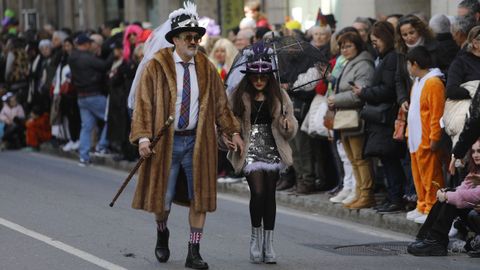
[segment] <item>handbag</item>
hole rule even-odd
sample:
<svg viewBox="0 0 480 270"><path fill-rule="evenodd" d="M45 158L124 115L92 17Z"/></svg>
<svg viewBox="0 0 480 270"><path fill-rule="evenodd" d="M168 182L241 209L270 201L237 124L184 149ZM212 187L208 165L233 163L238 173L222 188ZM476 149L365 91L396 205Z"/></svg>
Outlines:
<svg viewBox="0 0 480 270"><path fill-rule="evenodd" d="M327 98L322 95L316 95L311 104L308 112L301 126L301 130L314 137L318 136L323 137L328 137L332 135L328 132L332 132L328 128L324 126L324 117L328 110Z"/></svg>
<svg viewBox="0 0 480 270"><path fill-rule="evenodd" d="M394 129L393 138L395 141L404 141L405 139L406 118L406 117L405 113L402 108L399 108L398 115L397 113L397 118L395 121Z"/></svg>
<svg viewBox="0 0 480 270"><path fill-rule="evenodd" d="M360 127L360 120L358 111L354 109L347 109L343 110L337 110L334 117L333 125L333 129L336 130L343 130L356 129Z"/></svg>
<svg viewBox="0 0 480 270"><path fill-rule="evenodd" d="M324 116L323 122L325 127L330 130L333 130L334 116L335 118L335 111L328 109L330 110L327 110Z"/></svg>
<svg viewBox="0 0 480 270"><path fill-rule="evenodd" d="M377 105L373 105L366 103L368 104L365 104L360 113L360 117L366 121L369 122L377 124L387 124L388 119L392 119L394 115L391 115L392 104L386 103L381 103Z"/></svg>

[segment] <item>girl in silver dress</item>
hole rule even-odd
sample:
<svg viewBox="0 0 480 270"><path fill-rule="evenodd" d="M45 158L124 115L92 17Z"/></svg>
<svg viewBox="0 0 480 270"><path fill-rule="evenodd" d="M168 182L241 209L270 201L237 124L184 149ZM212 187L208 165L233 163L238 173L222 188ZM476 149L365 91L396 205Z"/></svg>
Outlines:
<svg viewBox="0 0 480 270"><path fill-rule="evenodd" d="M285 91L280 88L273 74L271 59L264 57L258 60L246 64L246 70L243 71L246 75L232 94L230 101L235 115L241 123L243 140L246 144L243 153L239 151L229 151L228 157L236 172L243 172L246 176L247 181L250 188L251 196L249 204L252 229L250 248L250 260L254 263L276 263L275 253L273 249L273 234L276 212L275 190L280 170L293 164L291 148L287 142L295 136L298 125L293 113L292 103ZM229 144L230 140L224 136L224 143Z"/></svg>

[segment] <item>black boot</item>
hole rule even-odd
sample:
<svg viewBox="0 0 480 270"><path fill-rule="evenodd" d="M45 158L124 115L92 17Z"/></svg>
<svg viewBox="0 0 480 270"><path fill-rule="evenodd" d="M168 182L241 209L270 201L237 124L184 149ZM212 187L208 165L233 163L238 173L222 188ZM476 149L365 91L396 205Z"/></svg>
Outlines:
<svg viewBox="0 0 480 270"><path fill-rule="evenodd" d="M159 262L164 263L168 261L170 255L170 251L168 245L169 236L169 232L168 228L164 228L166 229L162 232L158 230L157 231L157 241L155 251L155 255Z"/></svg>
<svg viewBox="0 0 480 270"><path fill-rule="evenodd" d="M188 243L188 253L185 264L185 267L195 269L207 269L209 268L207 263L203 260L199 252L199 246L198 242L197 244Z"/></svg>

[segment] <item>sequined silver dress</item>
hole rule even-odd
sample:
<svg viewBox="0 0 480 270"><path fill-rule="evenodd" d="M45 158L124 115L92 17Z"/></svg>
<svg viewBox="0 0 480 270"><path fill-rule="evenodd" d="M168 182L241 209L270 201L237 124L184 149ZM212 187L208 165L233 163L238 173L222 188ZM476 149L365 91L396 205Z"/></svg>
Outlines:
<svg viewBox="0 0 480 270"><path fill-rule="evenodd" d="M247 174L253 171L260 170L278 170L283 169L284 165L277 150L277 147L272 133L270 124L254 124L251 126L250 137L250 143L247 150L246 158L245 162L244 173Z"/></svg>

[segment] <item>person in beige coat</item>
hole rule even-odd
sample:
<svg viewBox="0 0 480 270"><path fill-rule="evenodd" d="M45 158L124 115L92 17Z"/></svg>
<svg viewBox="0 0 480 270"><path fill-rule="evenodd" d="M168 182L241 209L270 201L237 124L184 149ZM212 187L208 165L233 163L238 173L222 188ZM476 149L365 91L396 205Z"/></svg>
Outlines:
<svg viewBox="0 0 480 270"><path fill-rule="evenodd" d="M354 33L345 33L339 37L338 43L342 54L348 61L336 83L335 90L335 94L330 95L328 98L329 107L336 110L337 115L340 110L350 110L355 109L358 113L363 107L363 102L353 91L353 87L365 87L370 86L374 73L374 63L370 54L366 51L364 42L358 34ZM363 151L365 139L364 121L360 120L357 128L343 129L335 130L340 134L341 140L348 158L352 164L353 171L356 182L355 194L357 199L343 206L350 209L356 209L369 208L375 206L373 174L371 160L363 156Z"/></svg>
<svg viewBox="0 0 480 270"><path fill-rule="evenodd" d="M298 128L298 124L294 116L292 103L285 91L280 88L273 74L272 64L267 56L247 63L244 77L237 88L232 94L231 99L232 108L235 115L241 123L241 134L245 142L245 149L244 153L237 151L230 151L227 156L237 173L243 171L246 177L251 193L249 208L252 228L250 247L250 260L254 263L264 262L271 264L276 263L276 257L273 248L273 234L276 212L276 204L275 199L276 183L279 178L279 171L293 164L292 153L288 141L294 137ZM265 49L261 42L252 50L256 53L262 53ZM231 144L231 140L225 139L226 145Z"/></svg>
<svg viewBox="0 0 480 270"><path fill-rule="evenodd" d="M188 244L188 253L185 266L194 269L208 269L208 264L200 257L199 246L207 213L216 210L216 180L217 156L212 154L217 152L216 132L218 128L230 137L234 148L241 153L244 145L240 135L240 126L229 107L223 84L214 66L203 53L197 53L199 42L206 29L198 26L198 17L195 6L190 3L170 14L171 30L164 35L159 35L152 40L163 37L176 47L164 48L155 53L152 59L147 62L136 90L130 141L139 146L140 156L145 159L139 170L138 181L133 201L133 208L144 210L155 214L157 223L157 244L155 248L155 255L160 262L165 263L169 259L170 251L168 246L169 234L167 222L173 201L189 207L190 238ZM175 120L152 150L150 143L171 115Z"/></svg>

